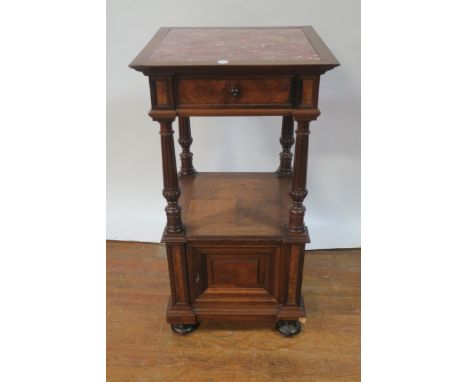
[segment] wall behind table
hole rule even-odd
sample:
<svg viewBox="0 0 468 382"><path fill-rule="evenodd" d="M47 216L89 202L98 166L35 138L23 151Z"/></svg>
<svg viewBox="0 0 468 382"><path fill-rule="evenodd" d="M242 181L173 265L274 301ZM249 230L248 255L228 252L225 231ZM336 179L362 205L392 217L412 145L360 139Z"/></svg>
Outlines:
<svg viewBox="0 0 468 382"><path fill-rule="evenodd" d="M165 221L158 125L146 115L150 107L148 80L141 74L127 67L130 62L161 26L257 26L312 25L340 61L341 66L322 76L319 107L323 114L311 126L308 179L309 194L306 200L306 221L312 240L307 249L360 247L360 2L356 0L310 0L285 2L276 0L232 1L200 0L196 1L110 0L107 8L107 239L159 242ZM192 118L194 163L197 171L273 171L279 163L281 121L280 117L234 118L199 118Z"/></svg>

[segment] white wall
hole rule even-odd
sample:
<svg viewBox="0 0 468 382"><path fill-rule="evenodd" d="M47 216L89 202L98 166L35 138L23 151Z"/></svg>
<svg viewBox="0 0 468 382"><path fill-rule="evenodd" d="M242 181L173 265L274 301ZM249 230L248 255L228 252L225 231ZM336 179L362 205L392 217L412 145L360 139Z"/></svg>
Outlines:
<svg viewBox="0 0 468 382"><path fill-rule="evenodd" d="M150 105L148 80L142 74L128 68L128 64L161 26L255 26L312 25L329 47L342 65L322 76L319 106L323 114L311 126L308 180L309 195L306 200L306 221L312 241L308 248L360 247L360 0L314 0L292 1L266 0L234 1L210 0L185 1L137 0L109 0L107 7L107 239L159 242L165 221L158 125L147 116ZM192 125L194 164L197 171L273 171L279 163L281 117L231 118L191 118Z"/></svg>

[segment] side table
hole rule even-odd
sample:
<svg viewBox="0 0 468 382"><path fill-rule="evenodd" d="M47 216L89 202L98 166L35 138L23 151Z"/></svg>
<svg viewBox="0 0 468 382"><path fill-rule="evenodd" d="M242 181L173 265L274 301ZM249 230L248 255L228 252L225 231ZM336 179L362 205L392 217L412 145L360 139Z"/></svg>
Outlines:
<svg viewBox="0 0 468 382"><path fill-rule="evenodd" d="M320 76L339 64L312 27L247 27L243 28L161 28L129 66L149 78L151 102L150 117L160 125L164 189L167 221L161 242L166 244L171 287L171 294L167 308L167 321L178 334L188 334L196 328L201 320L267 320L275 323L280 333L286 336L296 335L306 314L301 292L305 245L310 240L304 221L309 132L309 123L319 117L318 100ZM196 172L193 163L190 116L282 116L280 164L276 171L267 173ZM181 168L178 174L177 169L172 124L178 118ZM298 127L294 137L294 121ZM294 144L294 163L291 149Z"/></svg>

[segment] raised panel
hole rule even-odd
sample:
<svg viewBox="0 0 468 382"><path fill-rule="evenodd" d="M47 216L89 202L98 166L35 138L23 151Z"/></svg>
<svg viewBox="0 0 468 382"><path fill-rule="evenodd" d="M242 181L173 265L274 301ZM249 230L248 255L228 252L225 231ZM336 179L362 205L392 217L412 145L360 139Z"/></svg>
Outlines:
<svg viewBox="0 0 468 382"><path fill-rule="evenodd" d="M241 255L228 255L224 256L207 256L208 278L208 287L261 287L263 284L263 276L265 272L265 266L266 262L265 255L261 256Z"/></svg>
<svg viewBox="0 0 468 382"><path fill-rule="evenodd" d="M189 246L188 257L192 301L220 299L225 301L241 298L254 302L259 299L276 300L278 296L280 245L254 245L250 246L242 245L204 245L202 246Z"/></svg>

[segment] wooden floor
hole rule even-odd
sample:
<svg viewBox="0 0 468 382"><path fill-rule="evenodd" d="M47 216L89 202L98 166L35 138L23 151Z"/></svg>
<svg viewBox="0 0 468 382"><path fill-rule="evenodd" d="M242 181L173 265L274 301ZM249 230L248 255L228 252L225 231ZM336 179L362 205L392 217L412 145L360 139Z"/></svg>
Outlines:
<svg viewBox="0 0 468 382"><path fill-rule="evenodd" d="M303 294L308 316L299 336L285 339L268 324L219 323L213 322L202 323L196 331L187 337L174 335L165 321L165 312L169 291L169 282L164 247L160 245L111 241L107 243L107 378L109 382L189 381L218 382L238 381L242 382L281 381L341 381L351 382L360 380L360 250L307 252L305 261L303 283Z"/></svg>

